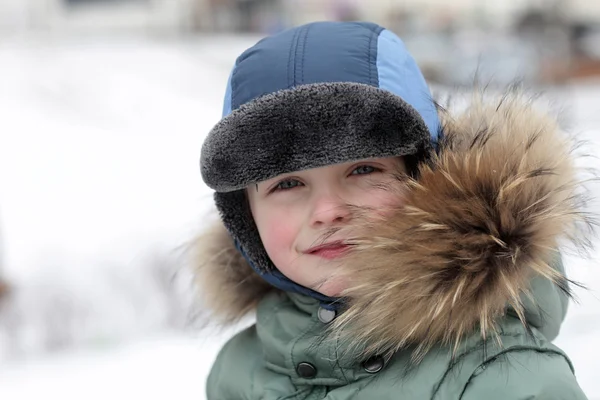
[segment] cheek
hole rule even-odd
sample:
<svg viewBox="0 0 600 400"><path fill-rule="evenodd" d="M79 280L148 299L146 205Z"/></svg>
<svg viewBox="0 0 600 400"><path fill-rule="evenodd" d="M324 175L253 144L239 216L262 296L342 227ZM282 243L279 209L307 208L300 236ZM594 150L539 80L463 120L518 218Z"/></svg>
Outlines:
<svg viewBox="0 0 600 400"><path fill-rule="evenodd" d="M393 214L397 208L402 206L404 204L405 200L402 192L393 193L387 192L383 192L379 198L379 207L383 210L383 214L386 215Z"/></svg>
<svg viewBox="0 0 600 400"><path fill-rule="evenodd" d="M280 270L285 268L285 264L288 264L295 256L293 252L298 230L298 226L290 216L291 215L274 214L257 222L261 239L267 253L273 262Z"/></svg>
<svg viewBox="0 0 600 400"><path fill-rule="evenodd" d="M373 208L376 213L386 216L394 213L394 210L404 204L404 197L401 191L392 191L377 189L361 195L361 197L357 202L357 204Z"/></svg>
<svg viewBox="0 0 600 400"><path fill-rule="evenodd" d="M261 237L266 248L282 249L289 248L292 244L295 237L293 227L289 224L283 223L281 221L271 221L265 225L261 231ZM264 239L263 236L262 231L264 231Z"/></svg>

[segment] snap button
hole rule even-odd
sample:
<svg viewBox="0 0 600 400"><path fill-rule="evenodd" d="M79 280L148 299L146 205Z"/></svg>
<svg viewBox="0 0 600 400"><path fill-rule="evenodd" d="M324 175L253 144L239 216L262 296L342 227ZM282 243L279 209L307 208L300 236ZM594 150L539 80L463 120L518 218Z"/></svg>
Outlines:
<svg viewBox="0 0 600 400"><path fill-rule="evenodd" d="M382 370L384 366L385 363L383 357L379 356L374 356L365 361L362 365L365 371L372 374L376 373Z"/></svg>
<svg viewBox="0 0 600 400"><path fill-rule="evenodd" d="M330 310L323 308L319 308L318 311L318 318L322 323L327 324L334 320L336 316L336 312L334 310Z"/></svg>
<svg viewBox="0 0 600 400"><path fill-rule="evenodd" d="M317 372L316 368L311 364L306 362L302 362L297 365L297 372L300 377L310 379L310 378L314 378L316 376Z"/></svg>

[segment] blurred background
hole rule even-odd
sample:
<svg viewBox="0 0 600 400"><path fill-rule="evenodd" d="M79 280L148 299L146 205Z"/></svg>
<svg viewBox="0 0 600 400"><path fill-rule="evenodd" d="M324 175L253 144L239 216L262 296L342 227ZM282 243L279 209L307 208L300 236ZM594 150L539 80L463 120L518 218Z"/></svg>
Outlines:
<svg viewBox="0 0 600 400"><path fill-rule="evenodd" d="M0 0L0 399L59 398L64 399L147 398L203 399L206 375L220 345L236 330L222 331L204 323L202 307L196 302L186 249L192 239L215 218L210 191L202 184L198 167L200 148L205 135L219 119L227 78L237 56L264 35L316 20L368 20L382 24L401 36L423 70L435 93L443 97L469 88L476 76L493 89L518 81L541 93L569 130L588 142L592 153L600 152L600 2L577 0L505 0L501 2L413 0ZM570 276L589 287L576 292L580 302L572 304L557 344L571 355L580 382L590 399L600 399L600 271L596 251L587 260L568 253L564 259ZM592 158L582 162L582 167L599 168L600 163Z"/></svg>

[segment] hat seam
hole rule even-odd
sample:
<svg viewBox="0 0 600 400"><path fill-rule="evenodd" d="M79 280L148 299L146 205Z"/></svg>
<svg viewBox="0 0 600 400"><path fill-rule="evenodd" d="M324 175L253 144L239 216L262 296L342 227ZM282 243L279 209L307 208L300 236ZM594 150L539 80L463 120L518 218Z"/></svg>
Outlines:
<svg viewBox="0 0 600 400"><path fill-rule="evenodd" d="M304 84L305 82L304 74L305 68L305 63L306 49L308 33L311 25L308 25L305 30L304 33L304 38L302 46L301 67L301 82L299 83Z"/></svg>

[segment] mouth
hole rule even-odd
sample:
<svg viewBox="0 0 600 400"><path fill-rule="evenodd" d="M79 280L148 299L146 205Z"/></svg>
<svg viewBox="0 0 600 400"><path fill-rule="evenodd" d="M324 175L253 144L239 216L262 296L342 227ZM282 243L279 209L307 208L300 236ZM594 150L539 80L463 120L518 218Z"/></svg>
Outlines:
<svg viewBox="0 0 600 400"><path fill-rule="evenodd" d="M342 241L335 241L337 242L332 242L313 247L304 252L304 253L327 259L334 259L343 256L350 248L350 246Z"/></svg>

